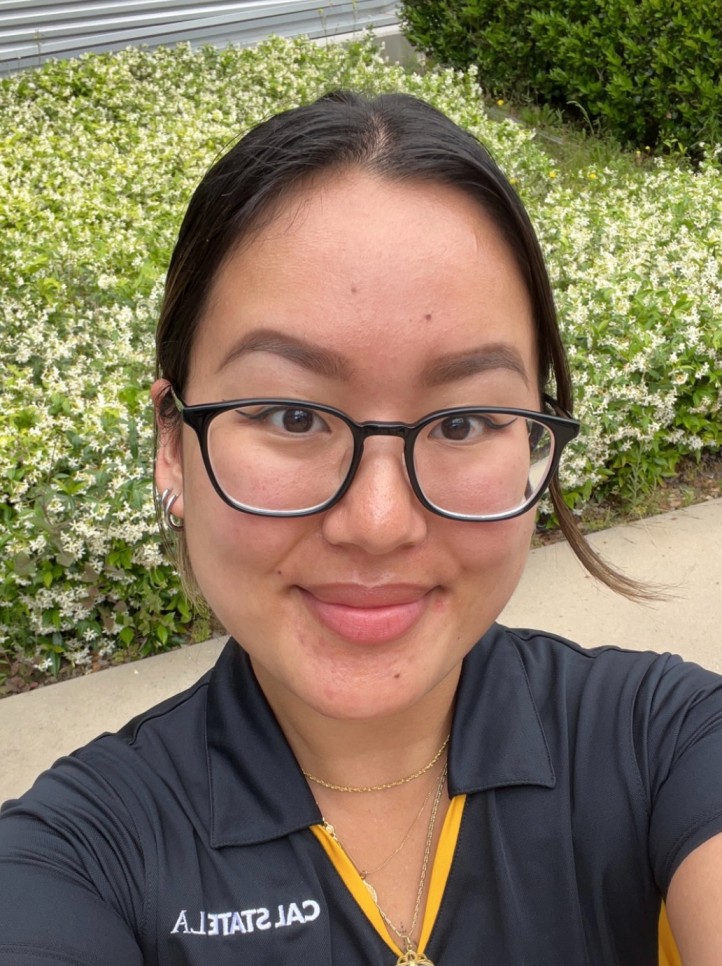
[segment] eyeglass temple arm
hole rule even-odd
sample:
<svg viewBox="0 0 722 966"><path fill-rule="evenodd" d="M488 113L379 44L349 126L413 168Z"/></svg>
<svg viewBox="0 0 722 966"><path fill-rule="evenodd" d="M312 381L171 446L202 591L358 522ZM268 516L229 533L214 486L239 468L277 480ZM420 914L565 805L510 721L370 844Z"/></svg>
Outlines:
<svg viewBox="0 0 722 966"><path fill-rule="evenodd" d="M568 419L573 419L572 414L561 406L555 398L543 392L542 397L543 402L551 409L554 414Z"/></svg>
<svg viewBox="0 0 722 966"><path fill-rule="evenodd" d="M186 407L184 403L176 393L174 387L169 383L168 392L172 397L176 410L181 414Z"/></svg>

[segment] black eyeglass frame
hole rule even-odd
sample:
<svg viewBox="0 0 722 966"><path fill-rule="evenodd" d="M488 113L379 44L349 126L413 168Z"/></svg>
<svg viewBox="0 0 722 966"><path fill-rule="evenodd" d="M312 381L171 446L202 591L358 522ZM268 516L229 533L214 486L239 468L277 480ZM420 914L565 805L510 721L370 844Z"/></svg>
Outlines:
<svg viewBox="0 0 722 966"><path fill-rule="evenodd" d="M205 468L215 490L223 501L234 509L254 515L281 518L310 516L327 510L340 501L351 486L362 457L365 439L375 435L400 437L404 442L404 460L413 492L421 504L430 511L445 518L471 522L495 522L514 518L525 513L540 500L557 470L564 447L578 435L582 424L567 415L551 414L516 408L483 406L442 409L428 414L415 423L369 421L359 424L342 411L326 405L305 400L271 397L258 397L187 406L171 387L171 392L175 405L183 420L195 433L198 439ZM263 510L239 504L226 494L219 484L212 468L208 446L208 428L215 415L237 408L257 405L273 405L312 409L333 416L348 425L353 437L354 451L346 476L340 487L330 499L313 507L300 510ZM534 495L518 507L502 513L479 516L447 511L430 502L420 487L413 462L414 441L426 426L441 418L460 415L481 415L495 413L533 420L548 428L554 439L554 452L543 482ZM544 403L560 414L561 408L551 397L544 395Z"/></svg>

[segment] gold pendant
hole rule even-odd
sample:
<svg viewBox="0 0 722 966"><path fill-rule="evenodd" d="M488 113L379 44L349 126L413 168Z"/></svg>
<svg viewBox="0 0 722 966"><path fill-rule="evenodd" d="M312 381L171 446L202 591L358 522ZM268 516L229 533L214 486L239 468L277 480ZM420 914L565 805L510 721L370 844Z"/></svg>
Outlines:
<svg viewBox="0 0 722 966"><path fill-rule="evenodd" d="M396 966L434 966L434 964L425 956L419 953L412 948L399 956Z"/></svg>

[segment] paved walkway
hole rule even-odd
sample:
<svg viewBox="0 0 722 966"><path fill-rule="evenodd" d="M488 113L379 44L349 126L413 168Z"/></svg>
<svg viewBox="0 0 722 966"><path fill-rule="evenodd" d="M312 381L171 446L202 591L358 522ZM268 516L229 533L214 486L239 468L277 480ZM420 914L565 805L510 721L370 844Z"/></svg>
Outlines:
<svg viewBox="0 0 722 966"><path fill-rule="evenodd" d="M665 601L644 605L631 603L598 586L580 566L564 543L533 550L521 585L499 620L510 625L535 627L559 633L588 646L613 643L636 649L670 650L722 673L722 499L592 535L591 543L613 563L634 577L665 584L669 595ZM223 641L212 641L0 700L0 734L3 748L0 764L0 801L23 792L42 769L102 732L116 730L133 716L194 682L215 660Z"/></svg>

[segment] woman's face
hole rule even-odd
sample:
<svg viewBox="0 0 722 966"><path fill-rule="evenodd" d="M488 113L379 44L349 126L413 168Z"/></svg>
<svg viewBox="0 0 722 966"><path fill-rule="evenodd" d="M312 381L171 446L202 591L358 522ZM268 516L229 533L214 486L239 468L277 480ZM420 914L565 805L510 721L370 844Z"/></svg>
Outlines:
<svg viewBox="0 0 722 966"><path fill-rule="evenodd" d="M528 295L508 247L489 218L464 194L448 186L395 182L352 170L313 183L286 200L269 224L227 260L216 278L194 345L184 400L188 405L252 397L280 397L319 402L338 408L357 421L416 421L433 410L457 406L486 405L539 409L535 344ZM275 705L301 706L334 718L374 718L394 713L454 686L462 658L500 613L519 580L529 548L534 513L503 522L473 523L446 519L428 512L415 498L406 475L400 438L369 437L354 483L339 503L316 516L283 519L253 516L233 509L219 499L205 472L196 435L184 425L180 447L167 440L158 458L157 483L182 494L172 511L182 517L195 577L215 614L249 653L260 682Z"/></svg>

